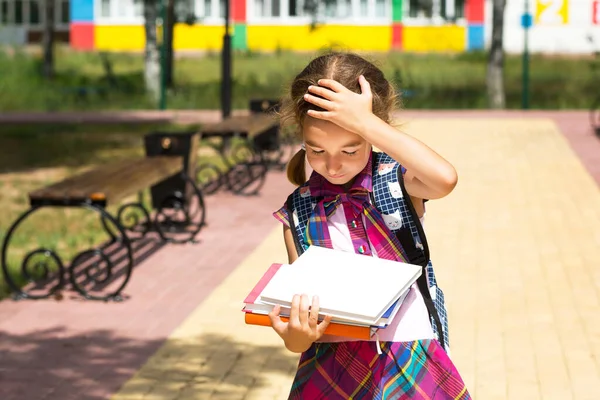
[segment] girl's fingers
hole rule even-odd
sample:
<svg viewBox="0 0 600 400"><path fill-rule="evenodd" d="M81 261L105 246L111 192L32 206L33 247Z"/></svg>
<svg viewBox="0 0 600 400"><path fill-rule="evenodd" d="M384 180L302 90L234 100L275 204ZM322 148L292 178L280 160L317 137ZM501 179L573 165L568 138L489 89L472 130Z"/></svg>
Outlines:
<svg viewBox="0 0 600 400"><path fill-rule="evenodd" d="M280 335L284 332L287 325L287 323L283 322L279 316L280 310L280 306L278 305L273 308L273 309L268 315L270 319L271 323L271 325L276 332Z"/></svg>
<svg viewBox="0 0 600 400"><path fill-rule="evenodd" d="M332 319L332 316L328 315L326 315L322 322L318 324L316 329L317 331L317 341L324 334Z"/></svg>
<svg viewBox="0 0 600 400"><path fill-rule="evenodd" d="M290 316L289 323L293 325L299 325L300 323L299 317L300 297L299 295L294 295L292 300L290 312Z"/></svg>
<svg viewBox="0 0 600 400"><path fill-rule="evenodd" d="M306 114L314 118L325 120L331 120L333 116L333 113L328 111L324 111L308 110Z"/></svg>
<svg viewBox="0 0 600 400"><path fill-rule="evenodd" d="M361 90L361 94L365 94L370 96L372 95L371 88L369 83L363 75L360 75L359 79L359 83Z"/></svg>
<svg viewBox="0 0 600 400"><path fill-rule="evenodd" d="M303 327L308 326L308 323L309 305L308 296L305 294L303 294L300 299L299 314L300 327L301 326Z"/></svg>
<svg viewBox="0 0 600 400"><path fill-rule="evenodd" d="M319 307L319 300L318 296L313 296L312 301L312 303L309 315L308 324L309 322L309 327L314 330L316 327L318 323Z"/></svg>
<svg viewBox="0 0 600 400"><path fill-rule="evenodd" d="M324 87L312 85L308 87L308 92L321 97L328 100L335 100L336 96L336 93L329 89Z"/></svg>
<svg viewBox="0 0 600 400"><path fill-rule="evenodd" d="M326 110L332 110L334 106L334 103L330 101L313 95L307 94L305 94L304 97L305 100L310 103L320 107Z"/></svg>
<svg viewBox="0 0 600 400"><path fill-rule="evenodd" d="M330 79L321 79L318 81L318 85L321 86L326 87L337 93L342 92L348 89L337 81Z"/></svg>

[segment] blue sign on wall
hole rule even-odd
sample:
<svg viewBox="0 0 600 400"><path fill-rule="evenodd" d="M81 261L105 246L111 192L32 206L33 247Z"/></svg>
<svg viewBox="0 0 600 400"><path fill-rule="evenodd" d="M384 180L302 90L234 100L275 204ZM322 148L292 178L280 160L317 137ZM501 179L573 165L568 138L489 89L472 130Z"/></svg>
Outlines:
<svg viewBox="0 0 600 400"><path fill-rule="evenodd" d="M521 26L524 28L530 28L532 25L532 15L528 13L526 13L521 16Z"/></svg>
<svg viewBox="0 0 600 400"><path fill-rule="evenodd" d="M485 46L484 39L484 25L469 25L467 33L468 34L467 39L467 46L468 50L483 50Z"/></svg>
<svg viewBox="0 0 600 400"><path fill-rule="evenodd" d="M70 0L70 8L71 22L94 22L94 0Z"/></svg>

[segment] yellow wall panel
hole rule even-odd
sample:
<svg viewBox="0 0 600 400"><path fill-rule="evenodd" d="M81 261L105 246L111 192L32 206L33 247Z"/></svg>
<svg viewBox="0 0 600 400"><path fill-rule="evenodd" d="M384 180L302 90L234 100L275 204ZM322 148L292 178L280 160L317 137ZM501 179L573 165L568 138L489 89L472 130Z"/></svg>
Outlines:
<svg viewBox="0 0 600 400"><path fill-rule="evenodd" d="M128 51L143 50L145 45L145 32L143 26L109 26L97 25L95 28L95 47L97 50L120 51ZM175 50L193 50L220 49L222 46L224 27L220 26L207 26L197 25L191 26L184 24L177 24L175 28L173 45ZM159 34L163 34L159 28Z"/></svg>
<svg viewBox="0 0 600 400"><path fill-rule="evenodd" d="M225 30L223 26L190 25L184 24L178 24L175 26L174 37L174 41L173 45L175 50L217 50L222 48L223 37Z"/></svg>
<svg viewBox="0 0 600 400"><path fill-rule="evenodd" d="M338 49L357 50L388 51L391 45L391 26L351 26L329 25L320 26L311 31L310 26L268 26L248 25L247 30L248 48L254 50L316 50L331 47Z"/></svg>
<svg viewBox="0 0 600 400"><path fill-rule="evenodd" d="M348 50L389 51L391 44L392 26L355 26L323 25L311 31L310 26L281 26L277 25L267 26L249 25L247 29L248 49L272 51L279 49L309 51L332 47L337 49ZM404 26L402 33L402 48L406 51L464 51L467 45L465 26L444 26L432 27ZM99 50L118 51L142 51L145 44L145 35L143 26L111 26L95 25L95 48ZM223 26L215 26L178 24L175 28L174 46L175 50L218 50L222 47Z"/></svg>
<svg viewBox="0 0 600 400"><path fill-rule="evenodd" d="M466 48L466 32L465 27L459 26L436 26L432 27L420 26L403 26L402 31L402 49L406 51L464 51Z"/></svg>
<svg viewBox="0 0 600 400"><path fill-rule="evenodd" d="M96 25L94 34L95 46L95 50L120 51L130 51L143 50L145 45L145 33L143 25L135 26L112 26Z"/></svg>

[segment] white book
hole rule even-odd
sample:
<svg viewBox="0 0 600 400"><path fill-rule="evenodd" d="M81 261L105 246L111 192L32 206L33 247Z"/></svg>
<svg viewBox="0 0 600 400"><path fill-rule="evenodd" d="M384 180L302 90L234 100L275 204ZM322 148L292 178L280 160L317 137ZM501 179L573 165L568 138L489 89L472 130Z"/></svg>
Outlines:
<svg viewBox="0 0 600 400"><path fill-rule="evenodd" d="M409 292L407 289L400 297L383 316L378 319L375 324L369 326L380 328L385 328L395 317L401 307L403 301ZM260 295L255 303L246 303L244 306L243 311L266 315L270 313L275 305L271 304L263 304ZM331 322L334 323L340 323L348 325L365 326L364 324L351 319L337 318L333 318ZM279 315L286 317L290 317L290 308L288 307L282 306ZM320 313L321 317L324 314Z"/></svg>
<svg viewBox="0 0 600 400"><path fill-rule="evenodd" d="M364 324L376 325L384 313L405 293L421 274L422 266L404 263L314 246L310 246L293 264L282 265L265 287L260 295L260 303L273 305L277 304L290 308L293 294L307 294L310 300L315 295L319 296L320 314Z"/></svg>

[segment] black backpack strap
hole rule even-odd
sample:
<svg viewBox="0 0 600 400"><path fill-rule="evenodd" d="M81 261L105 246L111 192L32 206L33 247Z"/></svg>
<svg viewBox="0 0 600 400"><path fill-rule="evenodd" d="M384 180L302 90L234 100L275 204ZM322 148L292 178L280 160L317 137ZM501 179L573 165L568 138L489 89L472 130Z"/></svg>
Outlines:
<svg viewBox="0 0 600 400"><path fill-rule="evenodd" d="M416 227L423 246L422 250L417 248L411 233L408 229L401 229L397 231L397 238L407 254L410 263L422 266L422 274L417 280L417 285L421 293L430 316L436 325L438 333L438 338L442 347L445 348L444 332L442 323L434 304L429 288L426 269L430 259L429 248L423 228L415 209L410 196L407 192L405 187L401 165L398 168L398 179L403 195L406 204Z"/></svg>
<svg viewBox="0 0 600 400"><path fill-rule="evenodd" d="M297 228L294 223L293 212L294 206L293 208L294 192L288 196L286 203L286 208L288 216L288 220L296 249L298 257L304 252L304 248L301 243L298 233Z"/></svg>

